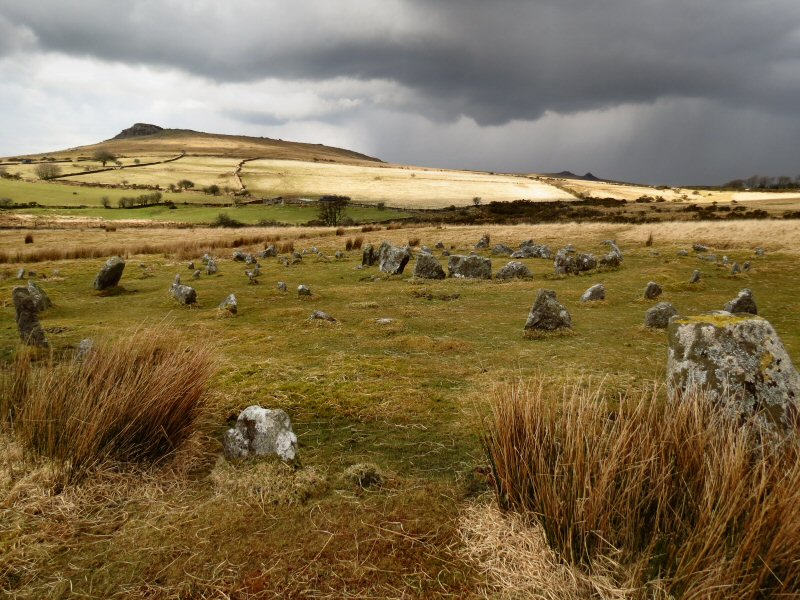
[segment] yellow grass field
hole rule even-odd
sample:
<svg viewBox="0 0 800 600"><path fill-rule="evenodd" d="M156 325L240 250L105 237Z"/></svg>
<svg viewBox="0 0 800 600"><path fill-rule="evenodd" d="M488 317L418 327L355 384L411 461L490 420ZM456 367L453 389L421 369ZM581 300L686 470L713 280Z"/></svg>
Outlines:
<svg viewBox="0 0 800 600"><path fill-rule="evenodd" d="M234 191L240 189L234 177L234 172L240 160L232 158L186 156L175 161L162 164L126 169L119 169L92 174L74 176L68 179L74 181L112 185L116 185L124 183L140 185L159 185L164 188L182 179L191 180L197 188L209 186L215 184L222 188L227 187Z"/></svg>
<svg viewBox="0 0 800 600"><path fill-rule="evenodd" d="M316 197L328 194L346 195L356 202L378 203L382 202L391 207L422 208L442 208L450 206L469 206L477 196L483 202L524 199L537 200L575 200L569 193L531 177L438 169L428 169L415 167L334 165L309 162L280 160L260 160L247 163L242 173L243 182L252 194L272 197L281 196L301 196Z"/></svg>

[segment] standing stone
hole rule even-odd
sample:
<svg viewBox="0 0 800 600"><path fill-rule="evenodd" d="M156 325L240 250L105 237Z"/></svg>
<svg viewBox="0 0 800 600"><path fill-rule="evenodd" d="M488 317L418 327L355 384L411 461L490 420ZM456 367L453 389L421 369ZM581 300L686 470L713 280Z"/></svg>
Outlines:
<svg viewBox="0 0 800 600"><path fill-rule="evenodd" d="M201 275L201 271L198 269L194 271L193 275L193 279L195 280L200 279Z"/></svg>
<svg viewBox="0 0 800 600"><path fill-rule="evenodd" d="M248 253L245 256L245 263L249 265L254 264L258 261L256 259L252 254Z"/></svg>
<svg viewBox="0 0 800 600"><path fill-rule="evenodd" d="M554 275L560 276L579 273L591 270L597 267L597 260L595 256L591 254L576 254L573 247L570 245L559 250L554 259Z"/></svg>
<svg viewBox="0 0 800 600"><path fill-rule="evenodd" d="M204 264L208 264L208 262L212 260L212 257L207 253L206 252L202 258L202 263Z"/></svg>
<svg viewBox="0 0 800 600"><path fill-rule="evenodd" d="M742 266L743 271L746 272L750 271L751 267L751 263L749 261L745 261Z"/></svg>
<svg viewBox="0 0 800 600"><path fill-rule="evenodd" d="M607 267L619 267L623 260L623 255L620 249L614 240L607 240L602 243L610 248L610 250L605 256L600 259L600 264Z"/></svg>
<svg viewBox="0 0 800 600"><path fill-rule="evenodd" d="M279 281L277 285L277 289L281 292L287 292L287 284L283 281Z"/></svg>
<svg viewBox="0 0 800 600"><path fill-rule="evenodd" d="M233 294L229 294L220 304L218 308L229 312L234 315L238 313L238 302L236 296Z"/></svg>
<svg viewBox="0 0 800 600"><path fill-rule="evenodd" d="M120 257L113 257L108 259L97 275L93 285L94 289L102 291L118 285L125 267L125 261Z"/></svg>
<svg viewBox="0 0 800 600"><path fill-rule="evenodd" d="M694 243L693 246L693 250L697 253L703 253L708 251L709 250L707 246L698 243Z"/></svg>
<svg viewBox="0 0 800 600"><path fill-rule="evenodd" d="M527 330L537 330L552 331L564 328L571 328L572 326L570 314L564 306L557 301L556 292L551 290L540 289L536 299L531 309L526 323L524 329Z"/></svg>
<svg viewBox="0 0 800 600"><path fill-rule="evenodd" d="M297 287L298 296L311 296L312 294L310 288L307 286L302 284Z"/></svg>
<svg viewBox="0 0 800 600"><path fill-rule="evenodd" d="M695 284L700 282L701 280L701 272L698 270L694 270L689 282L691 284Z"/></svg>
<svg viewBox="0 0 800 600"><path fill-rule="evenodd" d="M450 277L476 279L491 279L491 260L487 258L481 257L474 255L465 256L461 255L453 255L448 258L448 273Z"/></svg>
<svg viewBox="0 0 800 600"><path fill-rule="evenodd" d="M526 258L533 258L552 259L552 251L548 246L536 244L533 240L526 240L521 243L519 249L511 254L510 257L515 259Z"/></svg>
<svg viewBox="0 0 800 600"><path fill-rule="evenodd" d="M35 302L29 290L25 287L15 287L12 291L12 297L15 308L18 331L21 339L27 345L39 347L47 347L48 343L46 339L45 334L39 322Z"/></svg>
<svg viewBox="0 0 800 600"><path fill-rule="evenodd" d="M738 293L737 297L730 301L725 305L724 310L731 313L747 313L757 315L758 313L756 304L752 292L749 288L745 288Z"/></svg>
<svg viewBox="0 0 800 600"><path fill-rule="evenodd" d="M581 302L585 302L600 301L605 300L605 296L606 292L604 285L599 283L592 286L585 291L582 295L580 299Z"/></svg>
<svg viewBox="0 0 800 600"><path fill-rule="evenodd" d="M739 262L734 262L731 269L731 274L734 275L741 273L741 269L739 264L737 263Z"/></svg>
<svg viewBox="0 0 800 600"><path fill-rule="evenodd" d="M224 437L224 455L230 460L264 457L274 455L285 461L293 461L297 455L297 438L293 431L289 416L281 409L267 409L254 405L248 407L239 415L235 427L228 430Z"/></svg>
<svg viewBox="0 0 800 600"><path fill-rule="evenodd" d="M78 361L82 361L86 359L95 346L94 341L90 338L85 338L78 343L74 357L74 359Z"/></svg>
<svg viewBox="0 0 800 600"><path fill-rule="evenodd" d="M514 252L514 250L508 246L503 244L496 244L492 250L492 254L498 256L511 256Z"/></svg>
<svg viewBox="0 0 800 600"><path fill-rule="evenodd" d="M180 274L176 274L175 279L174 277L173 285L180 285L181 283L181 281Z"/></svg>
<svg viewBox="0 0 800 600"><path fill-rule="evenodd" d="M274 245L270 245L260 252L259 256L262 258L274 257L277 256L277 249Z"/></svg>
<svg viewBox="0 0 800 600"><path fill-rule="evenodd" d="M362 266L374 266L377 262L378 259L374 248L372 244L368 244L362 251Z"/></svg>
<svg viewBox="0 0 800 600"><path fill-rule="evenodd" d="M435 244L435 248L440 249L444 249L445 247L444 243L441 241L439 241Z"/></svg>
<svg viewBox="0 0 800 600"><path fill-rule="evenodd" d="M189 286L178 283L176 283L171 286L170 290L173 297L180 303L184 305L196 304L197 298L196 290Z"/></svg>
<svg viewBox="0 0 800 600"><path fill-rule="evenodd" d="M532 279L533 275L529 268L523 263L516 261L512 261L507 264L498 271L495 278L502 280L519 279Z"/></svg>
<svg viewBox="0 0 800 600"><path fill-rule="evenodd" d="M652 300L657 299L661 295L663 290L659 284L651 281L647 285L644 292L644 298L648 300Z"/></svg>
<svg viewBox="0 0 800 600"><path fill-rule="evenodd" d="M477 244L475 244L474 248L479 250L488 248L490 243L490 237L488 234L484 234L481 238Z"/></svg>
<svg viewBox="0 0 800 600"><path fill-rule="evenodd" d="M677 252L677 255L681 257L685 257L689 256L689 252L687 250L683 249L682 249Z"/></svg>
<svg viewBox="0 0 800 600"><path fill-rule="evenodd" d="M53 305L47 294L44 291L34 280L28 280L27 288L33 300L36 311L39 312L46 310L52 307Z"/></svg>
<svg viewBox="0 0 800 600"><path fill-rule="evenodd" d="M765 251L764 249L759 247L760 248L756 248L754 252L757 257L762 257L765 255Z"/></svg>
<svg viewBox="0 0 800 600"><path fill-rule="evenodd" d="M345 256L343 252L338 250L335 253L335 258L338 260L340 260L344 258Z"/></svg>
<svg viewBox="0 0 800 600"><path fill-rule="evenodd" d="M694 317L673 319L669 326L669 351L667 369L668 392L673 396L694 388L703 389L711 400L732 417L756 415L763 423L783 428L792 428L797 419L800 397L800 377L771 323L759 317L721 311Z"/></svg>
<svg viewBox="0 0 800 600"><path fill-rule="evenodd" d="M398 247L391 246L383 249L380 253L380 257L379 270L389 274L402 274L407 264L411 258L411 250L407 247Z"/></svg>
<svg viewBox="0 0 800 600"><path fill-rule="evenodd" d="M16 278L21 280L25 278L26 270L24 267L22 267L18 270Z"/></svg>
<svg viewBox="0 0 800 600"><path fill-rule="evenodd" d="M195 269L195 265L194 261L190 261L187 266L188 269L194 271Z"/></svg>
<svg viewBox="0 0 800 600"><path fill-rule="evenodd" d="M438 260L430 254L422 253L417 259L414 270L414 276L419 278L428 279L444 279L446 276L444 270Z"/></svg>
<svg viewBox="0 0 800 600"><path fill-rule="evenodd" d="M232 259L235 261L240 262L244 262L246 257L246 254L242 251L237 249L233 251L232 255Z"/></svg>
<svg viewBox="0 0 800 600"><path fill-rule="evenodd" d="M206 264L206 271L207 275L212 275L218 272L218 267L216 262L213 258L209 258L209 259Z"/></svg>
<svg viewBox="0 0 800 600"><path fill-rule="evenodd" d="M678 312L670 302L660 302L646 311L644 321L644 326L651 328L665 329L668 326L670 318L678 315Z"/></svg>

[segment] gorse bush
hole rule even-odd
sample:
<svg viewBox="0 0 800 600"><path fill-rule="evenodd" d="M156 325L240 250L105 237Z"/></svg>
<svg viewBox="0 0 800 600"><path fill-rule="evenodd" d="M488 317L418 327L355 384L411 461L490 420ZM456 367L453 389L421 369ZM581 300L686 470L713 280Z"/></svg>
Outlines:
<svg viewBox="0 0 800 600"><path fill-rule="evenodd" d="M211 222L210 227L236 228L240 228L245 226L245 224L238 220L233 218L228 215L224 213L219 213L215 219Z"/></svg>
<svg viewBox="0 0 800 600"><path fill-rule="evenodd" d="M542 386L511 385L498 391L483 439L493 468L495 493L502 508L524 514L543 529L548 544L565 563L581 566L584 573L606 572L613 563L619 585L638 592L633 597L648 597L646 589L658 588L683 599L792 597L800 587L800 561L796 558L800 540L800 440L796 434L782 440L752 423L741 424L721 414L699 392L673 401L664 401L654 392L623 397L613 409L598 392L576 386L562 394L547 394Z"/></svg>
<svg viewBox="0 0 800 600"><path fill-rule="evenodd" d="M189 342L175 333L171 334L160 329L137 331L116 341L99 344L82 359L68 357L59 361L54 357L39 363L32 362L28 353L20 351L10 371L3 377L0 402L0 413L27 452L52 459L68 481L79 479L94 467L110 461L120 463L154 464L170 456L197 429L203 406L206 384L213 372L212 354L208 346Z"/></svg>

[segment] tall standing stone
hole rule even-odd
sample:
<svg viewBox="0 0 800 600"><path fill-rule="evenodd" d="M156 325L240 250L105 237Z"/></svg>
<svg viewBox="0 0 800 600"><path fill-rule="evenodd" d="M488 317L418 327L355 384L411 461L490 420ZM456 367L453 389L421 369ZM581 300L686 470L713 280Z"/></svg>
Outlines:
<svg viewBox="0 0 800 600"><path fill-rule="evenodd" d="M12 291L12 299L15 307L16 319L19 334L22 341L27 345L41 347L47 347L48 343L46 339L45 334L38 320L38 312L36 308L35 302L29 290L25 287L15 287Z"/></svg>
<svg viewBox="0 0 800 600"><path fill-rule="evenodd" d="M118 285L125 267L125 261L119 256L108 259L97 275L93 285L94 289L102 291Z"/></svg>
<svg viewBox="0 0 800 600"><path fill-rule="evenodd" d="M399 247L389 246L382 248L379 254L379 267L380 271L390 274L402 274L407 264L411 258L411 250L407 247Z"/></svg>
<svg viewBox="0 0 800 600"><path fill-rule="evenodd" d="M34 302L35 308L37 312L41 312L52 307L52 302L44 290L33 280L28 280L27 288Z"/></svg>

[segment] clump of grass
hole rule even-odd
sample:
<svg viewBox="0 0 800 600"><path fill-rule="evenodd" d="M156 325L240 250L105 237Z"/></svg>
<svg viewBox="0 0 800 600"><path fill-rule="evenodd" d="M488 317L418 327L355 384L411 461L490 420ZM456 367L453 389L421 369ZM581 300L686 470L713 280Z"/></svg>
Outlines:
<svg viewBox="0 0 800 600"><path fill-rule="evenodd" d="M652 231L648 233L648 236L645 242L645 246L650 248L653 244L654 238L653 240L653 235Z"/></svg>
<svg viewBox="0 0 800 600"><path fill-rule="evenodd" d="M289 240L281 243L278 248L280 253L290 253L295 250L295 246L293 240Z"/></svg>
<svg viewBox="0 0 800 600"><path fill-rule="evenodd" d="M57 464L66 481L79 480L92 468L108 462L140 464L155 464L173 455L198 428L204 403L206 384L214 370L210 346L195 342L191 344L177 334L154 329L136 331L115 341L99 343L82 359L68 357L60 360L54 356L39 363L32 362L30 355L21 350L2 382L0 412L27 453L47 457Z"/></svg>
<svg viewBox="0 0 800 600"><path fill-rule="evenodd" d="M344 227L338 227L335 231L335 235L338 236L344 236L346 231Z"/></svg>
<svg viewBox="0 0 800 600"><path fill-rule="evenodd" d="M353 249L356 250L360 250L362 247L364 239L363 236L358 236L353 239Z"/></svg>
<svg viewBox="0 0 800 600"><path fill-rule="evenodd" d="M31 233L27 233L25 236L24 241L25 244L32 244L34 240L33 237L33 235Z"/></svg>
<svg viewBox="0 0 800 600"><path fill-rule="evenodd" d="M351 251L353 248L353 240L352 238L348 238L345 243L345 250L347 251Z"/></svg>
<svg viewBox="0 0 800 600"><path fill-rule="evenodd" d="M617 582L630 588L664 587L671 594L685 598L758 598L790 595L800 588L800 563L796 559L796 549L800 543L800 435L779 439L752 423L742 424L720 413L701 393L693 392L667 402L653 392L623 396L614 408L602 400L601 391L577 385L559 395L546 393L541 384L533 388L517 384L503 388L494 396L493 409L484 440L493 468L496 496L501 507L520 513L543 530L548 544L562 561L591 573L602 565L617 564Z"/></svg>
<svg viewBox="0 0 800 600"><path fill-rule="evenodd" d="M412 247L415 247L419 245L421 241L419 237L413 237L408 239L408 245Z"/></svg>
<svg viewBox="0 0 800 600"><path fill-rule="evenodd" d="M371 225L365 225L361 227L361 232L364 233L368 233L381 230L381 226Z"/></svg>

